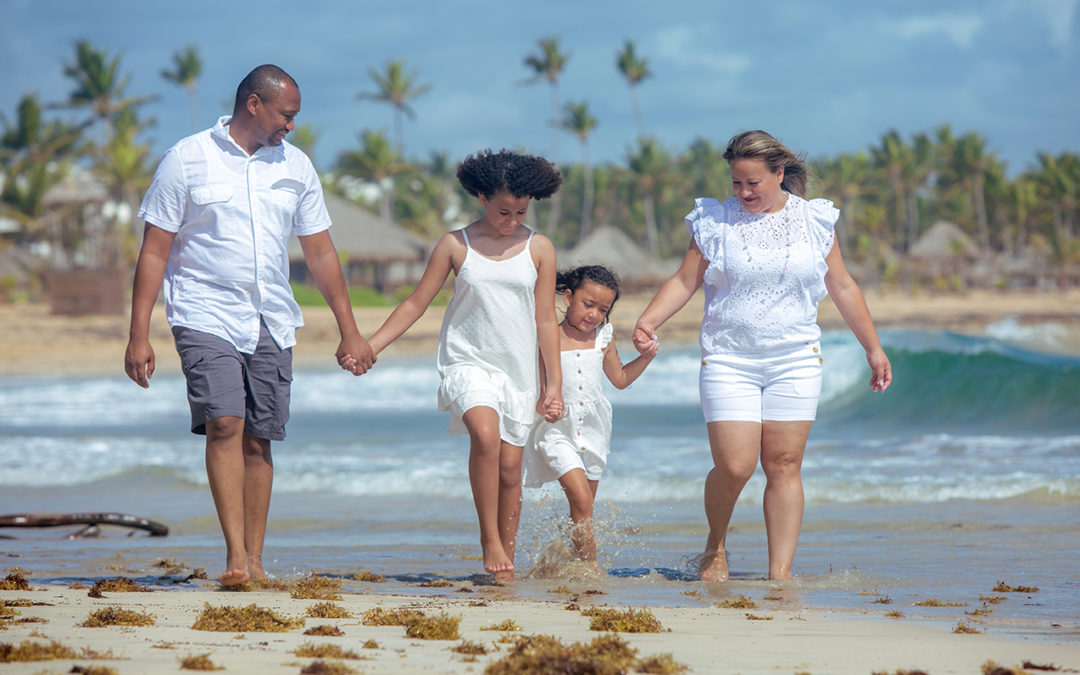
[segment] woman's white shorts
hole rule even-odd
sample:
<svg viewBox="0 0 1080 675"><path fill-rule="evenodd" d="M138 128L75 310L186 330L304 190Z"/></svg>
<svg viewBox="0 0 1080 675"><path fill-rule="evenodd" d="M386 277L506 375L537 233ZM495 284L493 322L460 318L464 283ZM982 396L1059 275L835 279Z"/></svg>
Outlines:
<svg viewBox="0 0 1080 675"><path fill-rule="evenodd" d="M744 355L722 354L709 355L703 358L699 378L700 395L706 422L727 421L813 421L816 417L817 406L821 391L823 361L819 343L811 342L793 348L760 354Z"/></svg>

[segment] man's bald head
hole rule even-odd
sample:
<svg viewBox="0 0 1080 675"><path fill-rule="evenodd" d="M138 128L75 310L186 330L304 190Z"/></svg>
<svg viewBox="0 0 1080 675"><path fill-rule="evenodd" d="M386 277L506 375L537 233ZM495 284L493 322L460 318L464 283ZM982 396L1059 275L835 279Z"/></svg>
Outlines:
<svg viewBox="0 0 1080 675"><path fill-rule="evenodd" d="M289 83L298 89L296 81L286 72L278 66L270 64L264 64L255 68L242 80L237 89L233 112L234 116L246 107L247 101L251 94L255 94L263 101L268 103L276 98Z"/></svg>

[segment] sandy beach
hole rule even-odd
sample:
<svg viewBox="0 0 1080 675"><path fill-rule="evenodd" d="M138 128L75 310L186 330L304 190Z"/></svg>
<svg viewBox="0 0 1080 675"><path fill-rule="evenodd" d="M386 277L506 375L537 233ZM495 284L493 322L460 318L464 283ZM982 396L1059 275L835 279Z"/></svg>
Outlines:
<svg viewBox="0 0 1080 675"><path fill-rule="evenodd" d="M47 304L0 304L0 375L50 375L65 374L88 375L121 373L128 328L128 316L63 317L51 315ZM1057 292L1004 292L976 291L960 294L935 295L869 291L866 298L879 328L918 328L980 334L989 324L1011 317L1022 325L1056 323L1068 332L1063 338L1064 351L1080 354L1080 288ZM298 333L294 356L297 366L333 368L338 335L332 315L327 308L304 307L305 325ZM442 319L442 307L432 307L407 334L383 353L388 357L434 352ZM665 344L684 345L696 342L704 296L700 293L660 331ZM152 315L151 337L156 353L158 370L178 373L179 366L163 307L159 304ZM611 318L626 349L631 349L627 333L652 296L640 294L620 298ZM368 307L353 310L362 333L369 336L388 315L392 308ZM843 322L834 305L828 299L821 304L819 321L824 329L843 328Z"/></svg>
<svg viewBox="0 0 1080 675"><path fill-rule="evenodd" d="M607 633L590 629L590 618L571 607L605 607L604 596L554 594L549 602L514 600L510 589L463 584L437 597L388 597L347 589L334 604L348 612L349 618L311 618L308 608L325 601L293 598L286 591L234 593L208 589L103 594L101 598L89 598L86 588L32 586L31 591L2 591L0 598L19 614L2 620L0 655L28 641L45 646L55 641L74 651L76 658L3 664L4 673L80 672L72 667L106 667L117 673L173 673L185 657L204 655L227 672L262 673L335 672L394 673L475 673L496 668L513 653L516 636L552 635L566 645L587 643ZM1080 633L1076 626L1007 624L983 617L973 620L960 609L934 619L916 618L919 608L885 607L878 611L844 612L785 607L782 591L774 591L753 610L718 607L714 600L699 608L649 608L662 632L618 634L641 659L668 654L671 660L695 673L867 673L923 670L934 674L977 673L989 661L1008 668L1052 666L1061 673L1080 670ZM283 619L305 618L304 624L281 632L194 630L194 625L205 607L244 607L251 605L273 610ZM427 616L461 617L457 639L423 639L407 636L403 626L364 626L364 613L375 608L420 610ZM90 613L113 607L152 616L153 626L83 627ZM296 655L303 644L336 646L354 657L322 659L347 665L355 671L301 670L319 659ZM304 634L315 626L335 626L343 635L331 637ZM452 650L465 643L482 646L486 654L464 655ZM511 632L491 629L510 619L521 628ZM962 623L979 633L958 633L955 628ZM902 618L886 618L886 611L901 612ZM86 658L88 650L109 658Z"/></svg>

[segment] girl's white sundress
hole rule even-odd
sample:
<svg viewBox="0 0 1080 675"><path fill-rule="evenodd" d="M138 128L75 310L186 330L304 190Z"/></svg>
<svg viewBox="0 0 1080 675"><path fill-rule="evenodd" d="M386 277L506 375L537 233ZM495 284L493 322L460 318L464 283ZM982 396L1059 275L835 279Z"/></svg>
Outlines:
<svg viewBox="0 0 1080 675"><path fill-rule="evenodd" d="M471 408L480 405L491 407L499 414L500 438L511 445L524 446L536 417L539 389L537 333L535 318L535 290L537 271L530 254L531 232L522 252L502 260L489 259L471 248L465 229L461 231L468 251L455 280L453 297L445 313L440 336L437 365L442 382L438 392L438 409L450 412L449 434L467 434L462 415Z"/></svg>
<svg viewBox="0 0 1080 675"><path fill-rule="evenodd" d="M592 348L561 351L560 355L563 375L563 394L565 415L555 423L549 423L541 419L535 427L524 452L524 484L529 487L538 487L544 483L556 480L571 469L582 468L588 480L599 480L606 466L610 443L612 422L612 407L602 391L604 349L612 339L613 327L608 323L597 329Z"/></svg>

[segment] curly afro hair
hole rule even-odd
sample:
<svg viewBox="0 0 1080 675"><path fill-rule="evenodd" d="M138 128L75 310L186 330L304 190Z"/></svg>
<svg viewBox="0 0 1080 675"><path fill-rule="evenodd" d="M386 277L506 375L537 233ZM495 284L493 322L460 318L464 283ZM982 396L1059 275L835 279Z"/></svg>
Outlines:
<svg viewBox="0 0 1080 675"><path fill-rule="evenodd" d="M504 149L496 153L488 149L469 156L458 165L457 177L462 187L472 196L490 198L498 192L506 192L516 198L527 197L541 199L549 197L558 190L562 182L562 175L552 163L541 157L521 154Z"/></svg>

